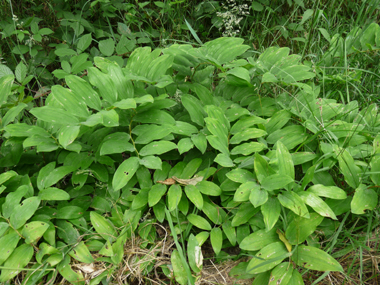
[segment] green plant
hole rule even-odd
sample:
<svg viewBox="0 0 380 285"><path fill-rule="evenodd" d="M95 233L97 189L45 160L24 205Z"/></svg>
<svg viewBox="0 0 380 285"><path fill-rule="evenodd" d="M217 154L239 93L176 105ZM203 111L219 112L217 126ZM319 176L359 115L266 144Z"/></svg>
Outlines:
<svg viewBox="0 0 380 285"><path fill-rule="evenodd" d="M333 246L321 250L312 240L319 228L333 236L337 220L350 215L369 215L378 203L378 129L380 124L375 103L362 111L355 100L345 104L319 96L321 87L313 82L315 75L310 66L302 64L300 55L289 55L289 48L269 48L257 58L250 57L246 46L240 38L219 38L198 48L187 45L175 45L162 49L138 48L133 51L125 65L102 57L94 57L95 68L87 66L80 77L66 71L64 85L54 85L40 106L27 106L19 101L7 110L1 121L2 143L0 152L2 205L0 248L8 248L1 251L1 283L11 279L32 261L36 261L25 277L25 284L34 284L42 278L51 283L59 274L70 282L84 284L83 275L72 270L69 265L71 258L83 263L94 263L93 251L101 256L96 260L108 263L110 268L95 279L98 283L118 269L123 259L125 242L137 235L145 241L141 246L152 251L153 257L160 253L153 250L158 235L154 224L168 222L177 248L171 256L171 265L161 266L162 273L182 284L198 278L202 267L201 246L209 242L217 259L231 258L224 249L238 245L242 251L237 257L247 255L253 258L239 268L255 278L254 284L280 281L284 284L303 284L299 270L342 271L342 267L329 253ZM11 74L0 78L1 107L9 102L20 87L12 85L15 77ZM139 262L139 269L148 274L155 268L155 258ZM54 51L69 57L80 51L67 48ZM28 117L19 115L26 108ZM275 96L262 97L268 93Z"/></svg>

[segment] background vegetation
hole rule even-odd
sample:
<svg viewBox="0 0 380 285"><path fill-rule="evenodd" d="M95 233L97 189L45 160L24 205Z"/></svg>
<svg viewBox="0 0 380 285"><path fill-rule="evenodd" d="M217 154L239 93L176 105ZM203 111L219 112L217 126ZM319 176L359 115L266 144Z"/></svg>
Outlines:
<svg viewBox="0 0 380 285"><path fill-rule="evenodd" d="M378 25L380 1L291 0L223 1L138 1L108 0L80 1L48 0L0 1L0 23L0 194L0 282L7 284L54 284L59 282L101 284L132 283L171 283L304 284L378 284L379 213L377 204L380 178L378 101L380 29Z"/></svg>

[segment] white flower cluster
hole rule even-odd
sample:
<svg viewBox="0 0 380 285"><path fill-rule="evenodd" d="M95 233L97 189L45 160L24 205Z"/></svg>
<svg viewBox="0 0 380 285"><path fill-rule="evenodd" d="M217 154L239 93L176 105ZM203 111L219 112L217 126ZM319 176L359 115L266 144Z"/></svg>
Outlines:
<svg viewBox="0 0 380 285"><path fill-rule="evenodd" d="M226 4L222 4L223 9L227 11L223 12L217 12L217 16L221 18L224 24L218 29L221 30L224 28L222 35L226 37L233 37L239 34L240 30L240 23L246 15L249 15L249 8L247 4L239 4L234 0L226 0Z"/></svg>

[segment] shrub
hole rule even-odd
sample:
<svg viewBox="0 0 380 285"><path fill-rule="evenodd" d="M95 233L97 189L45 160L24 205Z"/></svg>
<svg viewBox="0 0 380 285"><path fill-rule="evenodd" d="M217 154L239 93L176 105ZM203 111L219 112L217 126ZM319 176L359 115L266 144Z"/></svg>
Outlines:
<svg viewBox="0 0 380 285"><path fill-rule="evenodd" d="M268 47L258 58L252 58L241 38L218 38L196 49L190 45L173 45L164 49L136 48L125 65L100 57L94 57L95 67L88 67L85 76L65 75L65 84L52 86L50 94L37 107L17 100L2 118L1 170L0 183L2 211L0 246L1 282L6 282L34 262L25 278L25 284L34 284L46 275L52 281L57 275L55 268L68 282L84 284L83 276L69 267L71 258L83 263L94 262L92 252L101 255L98 259L110 264L110 269L97 277L96 284L119 267L123 259L125 241L137 234L145 241L144 246L152 249L158 237L154 223L161 223L170 227L176 246L171 257L171 265L161 266L163 272L183 285L200 277L202 266L201 245L210 243L217 259L227 258L226 248L238 246L242 251L240 256L247 255L253 257L241 267L251 276L256 276L254 284L278 282L282 284L303 284L300 268L324 271L343 271L342 267L329 253L313 242L317 230L323 228L326 235L334 231L340 218L349 214L360 215L376 207L379 181L379 118L376 104L360 111L356 100L345 104L319 96L321 87L313 81L315 74L311 67L301 63L301 56L289 53L289 48ZM12 96L14 76L10 74L0 78L0 102L4 106ZM154 260L143 262L140 267L148 273L154 269Z"/></svg>

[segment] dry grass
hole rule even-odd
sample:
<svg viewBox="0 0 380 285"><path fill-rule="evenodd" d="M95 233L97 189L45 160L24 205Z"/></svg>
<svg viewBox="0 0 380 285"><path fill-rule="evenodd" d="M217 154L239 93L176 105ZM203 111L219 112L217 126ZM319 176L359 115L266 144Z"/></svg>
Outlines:
<svg viewBox="0 0 380 285"><path fill-rule="evenodd" d="M172 277L171 279L163 273L161 266L171 264L170 258L175 245L173 239L170 235L170 231L161 225L156 224L158 235L161 239L148 248L144 248L144 240L137 236L128 240L125 245L123 262L107 277L112 281L108 284L116 285L127 284L133 285L148 284L177 284ZM380 253L378 249L379 243L379 232L375 231L366 245L370 250L362 250L360 259L360 249L354 250L338 259L342 265L345 273L335 272L331 272L315 284L322 285L380 285L380 272L379 267L380 257ZM247 261L247 259L242 259L238 261L227 260L221 263L216 263L213 258L207 258L204 262L203 270L197 277L196 285L214 285L218 284L229 285L244 285L252 284L253 279L236 279L229 276L230 270L242 261ZM98 261L91 264L83 264L71 258L71 266L73 270L83 275L85 284L89 284L91 280L95 278L105 271L110 271L114 265L104 261ZM303 276L306 285L312 285L323 273L315 271L307 271ZM55 280L49 280L46 278L38 285L55 284L60 284L62 285L71 284L59 275ZM22 284L26 276L26 272L24 271L14 278L12 284ZM205 247L204 256L212 256L212 249ZM99 254L93 254L94 259L100 258Z"/></svg>

